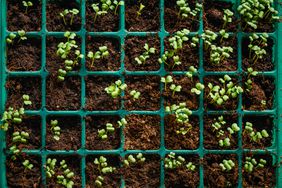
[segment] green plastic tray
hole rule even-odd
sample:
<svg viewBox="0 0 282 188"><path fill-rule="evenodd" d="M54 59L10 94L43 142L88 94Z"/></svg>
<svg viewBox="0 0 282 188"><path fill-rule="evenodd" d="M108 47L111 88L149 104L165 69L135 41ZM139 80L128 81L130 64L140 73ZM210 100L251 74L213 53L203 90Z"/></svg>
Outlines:
<svg viewBox="0 0 282 188"><path fill-rule="evenodd" d="M123 100L121 109L117 111L87 111L83 110L73 111L48 111L45 106L46 102L46 79L49 73L44 68L46 64L46 36L63 36L64 32L48 32L46 28L46 0L42 0L42 20L41 31L37 32L28 32L26 36L33 37L40 37L42 41L42 65L40 71L28 72L12 72L8 71L5 65L6 59L6 45L5 38L11 33L7 30L6 11L6 6L7 0L0 0L1 10L1 31L0 35L1 39L0 53L1 57L0 70L0 115L4 112L6 99L5 82L8 77L28 77L32 76L41 77L42 83L42 108L38 111L27 111L27 114L41 116L42 120L42 150L24 150L27 154L36 155L41 157L41 173L44 186L46 183L46 176L44 170L47 156L51 154L62 155L71 155L76 154L81 156L81 175L82 187L85 187L86 183L85 168L87 155L100 155L113 154L123 157L130 153L157 154L163 159L165 155L172 151L178 154L197 154L201 159L206 154L236 154L238 158L239 170L238 187L242 187L242 159L244 153L250 151L242 148L242 143L241 130L238 139L238 149L234 150L208 150L204 148L204 141L203 132L204 128L203 121L204 114L221 114L228 111L204 111L203 94L200 95L199 108L192 113L200 118L200 133L199 148L195 150L166 150L164 138L165 131L164 126L164 118L165 114L164 107L164 99L160 98L161 108L157 111L127 111L123 109ZM161 137L161 147L157 150L124 150L124 137L121 131L121 144L119 149L113 150L89 150L85 149L86 136L85 133L85 123L84 116L93 114L102 115L117 115L123 117L129 114L142 114L159 115L161 118L161 127L160 131ZM282 155L282 133L280 129L282 125L282 27L282 23L276 23L274 32L269 34L274 41L273 55L274 59L275 67L274 71L266 72L262 72L259 74L274 78L276 85L274 105L273 110L257 111L250 111L242 110L242 96L240 95L237 111L238 115L238 123L242 129L242 119L244 115L270 115L274 117L274 125L272 146L264 150L251 150L252 152L260 154L268 153L272 155L273 159L273 163L279 162ZM45 149L46 125L46 117L49 115L75 115L80 116L82 129L81 148L76 151L50 151ZM125 6L120 6L120 24L119 31L115 32L87 32L83 26L86 24L85 9L86 0L80 0L80 11L82 22L81 30L77 34L82 40L81 46L82 54L86 54L85 44L87 35L96 36L114 37L119 39L121 47L125 42L125 37L130 36L145 36L154 34L158 35L161 42L161 52L164 53L164 40L169 34L164 27L164 0L160 0L160 30L157 32L128 32L125 28ZM124 82L124 72L128 75L155 75L164 76L168 74L163 65L158 71L125 71L124 62L125 53L123 48L121 48L121 65L120 70L115 72L99 71L87 71L85 67L85 60L82 60L82 65L80 71L71 73L71 75L78 75L81 79L81 105L85 106L85 95L86 91L85 77L89 75L115 75L120 77ZM242 38L249 33L237 32L238 54L238 67L237 71L225 72L208 72L203 69L203 40L200 41L199 56L199 79L203 84L203 77L210 75L222 75L226 74L236 76L243 72L241 58ZM6 158L5 150L5 133L0 131L0 187L3 188L7 187L5 162ZM279 176L282 174L282 167L278 166L276 169L276 188L282 187L282 177ZM164 187L165 171L163 161L160 162L160 187ZM200 178L199 187L204 187L204 169L203 164L199 164L199 172ZM202 16L201 12L199 31L191 33L191 35L200 34L204 32ZM279 15L282 16L282 0L275 0L275 6L279 11ZM222 0L234 3L234 6L238 6L240 0ZM184 75L186 72L177 71L173 71L173 75ZM124 187L124 180L121 180L121 187ZM239 80L242 80L242 76L239 76Z"/></svg>

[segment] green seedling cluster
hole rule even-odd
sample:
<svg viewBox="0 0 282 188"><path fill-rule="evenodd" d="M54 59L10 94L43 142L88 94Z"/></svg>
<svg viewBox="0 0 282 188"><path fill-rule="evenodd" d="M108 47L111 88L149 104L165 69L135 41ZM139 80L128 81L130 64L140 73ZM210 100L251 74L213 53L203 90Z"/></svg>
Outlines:
<svg viewBox="0 0 282 188"><path fill-rule="evenodd" d="M60 139L61 131L61 129L58 125L58 120L51 120L51 124L50 122L51 127L50 129L53 135L53 139L57 141L61 140Z"/></svg>
<svg viewBox="0 0 282 188"><path fill-rule="evenodd" d="M70 10L68 9L66 9L60 13L60 18L61 16L65 25L68 25L67 18L70 17L69 25L71 26L73 23L73 19L74 21L75 16L79 14L79 10L74 8Z"/></svg>
<svg viewBox="0 0 282 188"><path fill-rule="evenodd" d="M130 90L130 95L133 99L134 100L140 99L139 98L141 94L139 91L133 90L131 92Z"/></svg>
<svg viewBox="0 0 282 188"><path fill-rule="evenodd" d="M120 96L121 96L123 90L124 91L127 87L127 85L122 83L122 81L120 80L116 80L118 81L114 81L116 82L110 85L110 86L105 88L105 91L109 94L110 94L112 98L116 98Z"/></svg>
<svg viewBox="0 0 282 188"><path fill-rule="evenodd" d="M61 57L64 61L64 69L59 69L58 71L58 75L57 77L58 81L64 81L65 79L66 74L74 69L74 67L78 66L79 64L80 59L84 58L83 54L81 54L79 50L77 50L78 47L75 40L76 34L68 31L64 33L64 37L68 40L65 42L61 42L58 44L57 55ZM70 59L70 55L73 53L75 54L75 58L74 59Z"/></svg>
<svg viewBox="0 0 282 188"><path fill-rule="evenodd" d="M232 22L232 18L234 14L231 10L227 9L224 10L223 21L224 21L223 28L225 28L227 24Z"/></svg>
<svg viewBox="0 0 282 188"><path fill-rule="evenodd" d="M127 122L125 118L122 118L121 120L117 122L119 127L125 127L127 124Z"/></svg>
<svg viewBox="0 0 282 188"><path fill-rule="evenodd" d="M221 167L222 171L231 171L233 168L234 170L235 164L231 159L229 160L224 159L219 165Z"/></svg>
<svg viewBox="0 0 282 188"><path fill-rule="evenodd" d="M205 86L204 85L200 83L196 83L195 87L191 89L191 93L195 93L196 95L200 95L203 90L204 90Z"/></svg>
<svg viewBox="0 0 282 188"><path fill-rule="evenodd" d="M54 159L48 158L46 162L46 168L45 166L46 174L47 178L52 178L55 174L55 169L57 161L57 159Z"/></svg>
<svg viewBox="0 0 282 188"><path fill-rule="evenodd" d="M187 162L184 160L186 159L181 156L177 156L177 158L175 154L176 153L170 152L166 157L164 161L165 168L168 169L177 169L183 167L190 171L195 171L196 167L192 162L185 163ZM186 165L184 164L186 163Z"/></svg>
<svg viewBox="0 0 282 188"><path fill-rule="evenodd" d="M109 135L114 133L116 129L115 128L113 124L109 123L108 124L107 122L106 127L105 129L98 130L98 137L103 140L105 140L109 138ZM119 128L124 126L128 123L127 122L125 118L120 119L122 120L117 121L117 124Z"/></svg>
<svg viewBox="0 0 282 188"><path fill-rule="evenodd" d="M272 22L278 20L279 20L278 11L276 10L272 7L273 1L274 0L241 0L241 4L239 5L237 9L241 16L241 18L246 24L244 28L246 28L249 26L253 28L253 29L257 29L258 27L258 23L262 21L263 20L267 20L268 22Z"/></svg>
<svg viewBox="0 0 282 188"><path fill-rule="evenodd" d="M188 71L187 71L185 75L190 79L193 80L193 76L198 73L198 71L194 66L190 66Z"/></svg>
<svg viewBox="0 0 282 188"><path fill-rule="evenodd" d="M263 48L268 46L267 42L269 37L268 34L264 33L260 35L253 33L249 38L250 42L248 46L249 50L249 59L252 60L253 64L254 64L259 60L257 59L262 59L266 54L266 50Z"/></svg>
<svg viewBox="0 0 282 188"><path fill-rule="evenodd" d="M29 135L30 134L24 131L18 132L20 131L17 131L12 134L12 145L9 149L12 154L11 158L12 160L16 160L18 155L19 155L21 151L20 152L19 145L28 143Z"/></svg>
<svg viewBox="0 0 282 188"><path fill-rule="evenodd" d="M128 155L127 159L125 158L123 162L124 166L128 167L133 165L136 164L140 163L144 163L146 159L143 155L142 153L138 153L134 158L134 155Z"/></svg>
<svg viewBox="0 0 282 188"><path fill-rule="evenodd" d="M247 75L247 81L245 81L245 88L247 89L244 89L248 92L250 92L252 89L252 85L253 81L252 81L251 77L257 76L258 72L253 70L253 69L254 68L251 67L247 68L248 77Z"/></svg>
<svg viewBox="0 0 282 188"><path fill-rule="evenodd" d="M137 14L137 18L142 15L142 12L145 7L145 5L141 3L140 3L138 11L136 12Z"/></svg>
<svg viewBox="0 0 282 188"><path fill-rule="evenodd" d="M27 40L26 33L24 30L19 30L18 32L17 30L17 35L13 33L10 33L6 39L6 41L8 44L12 44L14 41L14 40L17 36L19 37L18 42L19 43L21 41Z"/></svg>
<svg viewBox="0 0 282 188"><path fill-rule="evenodd" d="M245 128L244 132L247 132L249 135L252 141L257 142L258 142L262 139L264 138L268 138L269 136L268 132L264 129L263 130L259 132L260 131L255 131L253 128L253 124L249 122L246 122Z"/></svg>
<svg viewBox="0 0 282 188"><path fill-rule="evenodd" d="M211 104L215 104L220 106L224 104L227 101L233 98L237 98L239 94L243 93L243 91L242 87L238 86L235 85L232 81L231 77L227 75L224 75L224 77L219 79L220 83L223 85L222 87L218 85L213 85L212 83L208 83L209 93L210 102Z"/></svg>
<svg viewBox="0 0 282 188"><path fill-rule="evenodd" d="M24 105L28 105L26 106L31 105L32 105L32 101L30 100L30 96L28 95L23 94L25 95L22 96Z"/></svg>
<svg viewBox="0 0 282 188"><path fill-rule="evenodd" d="M145 43L144 47L145 51L143 54L138 57L135 58L135 62L136 61L138 65L141 65L146 62L147 59L150 58L150 54L155 54L156 50L155 48L151 47L149 47L148 43Z"/></svg>
<svg viewBox="0 0 282 188"><path fill-rule="evenodd" d="M182 86L180 85L171 84L170 89L172 92L172 97L174 97L175 93L176 92L180 92L182 88Z"/></svg>
<svg viewBox="0 0 282 188"><path fill-rule="evenodd" d="M244 169L249 173L250 173L254 171L254 167L256 169L260 168L264 168L267 162L266 160L262 159L258 160L260 161L258 163L257 160L255 158L247 157L245 158Z"/></svg>
<svg viewBox="0 0 282 188"><path fill-rule="evenodd" d="M110 11L114 11L114 13L116 16L119 5L120 6L123 6L124 4L124 2L123 1L111 0L100 0L100 3L93 3L91 6L95 13L94 22L94 23L96 22L98 17L104 15L108 14L109 12Z"/></svg>
<svg viewBox="0 0 282 188"><path fill-rule="evenodd" d="M99 59L103 58L101 59L109 57L110 54L109 53L107 46L102 46L98 48L100 49L94 53L91 51L88 52L87 56L90 60L91 58L91 67L95 66L94 65L95 60Z"/></svg>
<svg viewBox="0 0 282 188"><path fill-rule="evenodd" d="M10 126L12 126L12 124L20 124L22 121L23 116L25 112L24 108L20 108L19 110L9 107L7 111L4 112L1 120L2 123L0 125L0 129L5 130L3 131L7 131Z"/></svg>
<svg viewBox="0 0 282 188"><path fill-rule="evenodd" d="M177 0L176 3L178 7L179 11L178 14L178 18L184 19L196 17L201 11L203 6L201 5L203 4L197 3L196 2L195 8L193 11L192 8L190 8L188 3L187 0Z"/></svg>
<svg viewBox="0 0 282 188"><path fill-rule="evenodd" d="M26 161L22 162L22 164L24 167L24 169L29 170L30 170L35 166L31 163L30 162L29 160L24 160Z"/></svg>
<svg viewBox="0 0 282 188"><path fill-rule="evenodd" d="M99 173L100 175L96 178L95 183L96 186L101 187L103 186L104 177L103 177L104 175L114 173L114 171L117 169L114 167L112 167L108 165L107 158L103 157L105 156L100 156L99 158L95 158L94 163L94 164L98 166Z"/></svg>
<svg viewBox="0 0 282 188"><path fill-rule="evenodd" d="M173 80L172 76L168 75L169 76L163 77L161 78L161 82L165 84L165 91L167 87L167 83L168 84L173 82Z"/></svg>
<svg viewBox="0 0 282 188"><path fill-rule="evenodd" d="M33 3L30 1L22 1L22 3L25 8L25 14L29 13L28 12L28 8L33 6Z"/></svg>

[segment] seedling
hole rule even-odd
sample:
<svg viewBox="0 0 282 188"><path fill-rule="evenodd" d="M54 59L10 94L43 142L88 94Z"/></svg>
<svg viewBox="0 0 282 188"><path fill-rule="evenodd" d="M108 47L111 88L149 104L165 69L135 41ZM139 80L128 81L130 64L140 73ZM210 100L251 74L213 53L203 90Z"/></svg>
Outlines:
<svg viewBox="0 0 282 188"><path fill-rule="evenodd" d="M176 92L180 92L182 88L182 86L180 85L171 84L170 89L171 91L172 89L173 94L172 92L172 97L174 97L175 93Z"/></svg>
<svg viewBox="0 0 282 188"><path fill-rule="evenodd" d="M172 83L173 81L173 80L172 76L168 75L167 77L163 77L161 78L161 82L165 84L165 91L167 87L168 82L169 83Z"/></svg>
<svg viewBox="0 0 282 188"><path fill-rule="evenodd" d="M191 171L195 171L196 167L192 162L188 162L185 166L185 158L181 157L183 156L178 156L176 157L175 153L171 152L166 156L166 157L164 161L165 167L167 169L177 169L182 167L186 167L187 170Z"/></svg>
<svg viewBox="0 0 282 188"><path fill-rule="evenodd" d="M29 95L23 95L22 97L24 101L23 100L24 105L32 105L32 101L31 103Z"/></svg>
<svg viewBox="0 0 282 188"><path fill-rule="evenodd" d="M200 95L204 88L205 88L203 84L199 83L196 83L195 88L193 88L191 89L191 93L195 93L196 95Z"/></svg>
<svg viewBox="0 0 282 188"><path fill-rule="evenodd" d="M145 42L144 49L146 50L143 54L138 57L135 58L135 61L138 62L136 63L140 65L146 62L147 59L150 58L150 54L155 54L156 49L152 47L150 48L148 44L146 43Z"/></svg>
<svg viewBox="0 0 282 188"><path fill-rule="evenodd" d="M108 138L108 134L113 134L115 130L114 126L110 123L107 123L106 125L106 129L104 129L98 130L98 137L103 140L109 139Z"/></svg>
<svg viewBox="0 0 282 188"><path fill-rule="evenodd" d="M12 145L9 149L12 154L11 158L12 160L16 160L18 155L20 154L20 149L17 147L21 144L25 144L28 143L29 135L30 134L24 131L18 132L20 131L17 131L12 134Z"/></svg>
<svg viewBox="0 0 282 188"><path fill-rule="evenodd" d="M212 31L208 30L205 30L203 34L201 36L204 42L204 47L205 51L209 51L208 50L214 41L217 39L218 35Z"/></svg>
<svg viewBox="0 0 282 188"><path fill-rule="evenodd" d="M24 30L20 30L16 33L18 33L19 38L18 42L22 41L27 40L26 33Z"/></svg>
<svg viewBox="0 0 282 188"><path fill-rule="evenodd" d="M139 99L139 98L141 94L141 93L135 90L131 90L133 91L130 91L130 96L132 96L133 100L135 100Z"/></svg>
<svg viewBox="0 0 282 188"><path fill-rule="evenodd" d="M223 29L219 31L221 37L220 42L221 44L224 39L228 39L229 38L229 34Z"/></svg>
<svg viewBox="0 0 282 188"><path fill-rule="evenodd" d="M70 21L69 25L71 25L73 24L73 20L76 15L79 14L79 10L74 8L75 9L68 10L70 9L66 9L60 13L60 15L62 18L65 25L68 25L67 20L66 22L66 18L69 14L70 16Z"/></svg>
<svg viewBox="0 0 282 188"><path fill-rule="evenodd" d="M251 139L251 141L258 142L262 139L264 138L268 138L269 136L268 132L264 129L260 132L258 131L254 131L253 128L253 124L249 122L246 122L245 128L244 132L248 132Z"/></svg>
<svg viewBox="0 0 282 188"><path fill-rule="evenodd" d="M105 91L109 94L110 94L112 98L116 98L120 96L121 96L123 90L124 91L127 87L127 85L122 83L122 81L121 80L117 80L116 82L112 84L108 87L105 88Z"/></svg>
<svg viewBox="0 0 282 188"><path fill-rule="evenodd" d="M219 146L222 147L229 147L231 145L230 142L230 138L226 138L222 140L219 140Z"/></svg>
<svg viewBox="0 0 282 188"><path fill-rule="evenodd" d="M218 65L226 59L230 57L233 52L233 48L231 47L220 47L213 45L211 45L210 48L211 48L210 53L210 62L214 64Z"/></svg>
<svg viewBox="0 0 282 188"><path fill-rule="evenodd" d="M222 171L227 171L227 172L232 170L235 166L235 164L231 159L229 160L224 159L219 165L221 167Z"/></svg>
<svg viewBox="0 0 282 188"><path fill-rule="evenodd" d="M25 8L25 14L29 13L28 12L28 8L33 6L33 3L30 1L22 1L22 3Z"/></svg>
<svg viewBox="0 0 282 188"><path fill-rule="evenodd" d="M94 65L94 61L97 59L105 58L109 56L109 52L107 46L103 46L99 47L99 50L94 53L92 51L88 52L88 53L87 57L91 59L91 67L95 66Z"/></svg>
<svg viewBox="0 0 282 188"><path fill-rule="evenodd" d="M224 12L223 20L224 20L223 28L225 28L227 24L232 22L232 18L234 14L231 10L227 9L225 9Z"/></svg>
<svg viewBox="0 0 282 188"><path fill-rule="evenodd" d="M247 70L248 73L247 80L245 83L247 93L248 91L249 93L252 89L252 82L253 84L251 77L252 76L257 76L258 72L253 70L252 66L251 68L250 66Z"/></svg>
<svg viewBox="0 0 282 188"><path fill-rule="evenodd" d="M100 156L98 160L98 158L95 158L94 163L94 164L98 166L98 168L100 175L96 178L95 183L96 186L101 187L102 187L104 179L103 176L104 175L113 173L116 169L115 167L108 166L107 160L108 159L103 156Z"/></svg>
<svg viewBox="0 0 282 188"><path fill-rule="evenodd" d="M269 35L265 33L264 33L260 35L254 34L253 33L250 37L249 35L250 44L248 45L249 51L249 59L251 59L254 65L258 60L258 59L262 59L266 54L266 50L262 48L268 46L267 42Z"/></svg>
<svg viewBox="0 0 282 188"><path fill-rule="evenodd" d="M144 163L146 159L143 155L142 153L138 153L134 158L134 155L128 155L127 160L125 157L125 161L124 159L123 164L127 167L128 167L134 164L140 163Z"/></svg>
<svg viewBox="0 0 282 188"><path fill-rule="evenodd" d="M31 170L34 166L35 165L31 164L29 160L25 160L22 164L23 164L24 168L28 170Z"/></svg>
<svg viewBox="0 0 282 188"><path fill-rule="evenodd" d="M123 127L126 126L127 122L125 118L122 118L121 120L117 122L119 126L119 127Z"/></svg>
<svg viewBox="0 0 282 188"><path fill-rule="evenodd" d="M6 37L6 41L8 44L12 44L15 38L16 38L16 34L12 33L11 32L7 38Z"/></svg>
<svg viewBox="0 0 282 188"><path fill-rule="evenodd" d="M24 109L25 108L19 108L21 109L17 110L13 108L9 107L8 110L3 113L1 121L2 123L0 125L0 129L5 130L3 131L7 131L9 127L13 124L20 124L22 121L23 116L25 112Z"/></svg>
<svg viewBox="0 0 282 188"><path fill-rule="evenodd" d="M74 175L75 176L74 172L69 169L67 164L65 160L63 160L60 162L60 166L59 169L63 171L63 174L61 175L57 175L57 183L67 188L72 188L74 184L73 179Z"/></svg>
<svg viewBox="0 0 282 188"><path fill-rule="evenodd" d="M144 5L141 3L140 2L139 9L137 12L137 19L140 15L141 17L142 12L145 7L145 5Z"/></svg>
<svg viewBox="0 0 282 188"><path fill-rule="evenodd" d="M178 0L176 3L179 9L178 16L178 18L185 19L189 18L189 16L193 17L197 16L200 12L202 8L202 4L198 3L197 2L194 10L193 10L190 8L188 2L185 0Z"/></svg>
<svg viewBox="0 0 282 188"><path fill-rule="evenodd" d="M193 75L197 74L198 72L198 71L194 66L190 66L189 69L189 70L185 75L192 80L193 80Z"/></svg>
<svg viewBox="0 0 282 188"><path fill-rule="evenodd" d="M54 159L48 158L46 162L46 168L45 166L46 171L46 175L48 178L52 178L55 174L55 169L57 161L57 159Z"/></svg>
<svg viewBox="0 0 282 188"><path fill-rule="evenodd" d="M227 76L229 75L224 75L224 77L219 79L219 80L223 86L224 87L222 87L218 85L214 85L211 83L208 84L209 90L210 88L209 94L210 102L211 104L215 104L220 106L224 104L227 101L233 98L236 98L239 94L243 93L243 89L239 86L235 86L235 85L232 81L231 77Z"/></svg>
<svg viewBox="0 0 282 188"><path fill-rule="evenodd" d="M264 168L267 162L266 160L262 159L258 160L260 161L258 163L257 160L255 158L247 157L245 159L244 170L245 168L246 172L250 173L254 171L254 167L256 169L260 168Z"/></svg>
<svg viewBox="0 0 282 188"><path fill-rule="evenodd" d="M50 125L51 123L51 127L50 129L53 135L53 139L57 141L61 140L60 139L61 131L61 129L58 125L58 120L51 120L51 121Z"/></svg>

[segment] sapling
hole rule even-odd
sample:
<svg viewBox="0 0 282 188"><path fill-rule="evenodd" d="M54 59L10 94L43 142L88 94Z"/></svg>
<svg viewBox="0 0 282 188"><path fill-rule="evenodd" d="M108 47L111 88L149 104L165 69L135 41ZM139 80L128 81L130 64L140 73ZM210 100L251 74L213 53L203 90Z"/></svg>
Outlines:
<svg viewBox="0 0 282 188"><path fill-rule="evenodd" d="M235 167L235 163L230 159L228 160L224 159L219 165L221 167L222 171L230 171Z"/></svg>
<svg viewBox="0 0 282 188"><path fill-rule="evenodd" d="M232 22L232 18L234 14L231 10L227 9L225 9L224 12L224 16L223 17L224 23L222 28L225 28L227 24Z"/></svg>
<svg viewBox="0 0 282 188"><path fill-rule="evenodd" d="M88 57L90 60L91 58L91 67L93 67L94 63L95 60L98 59L105 58L109 56L109 52L107 46L103 46L99 47L99 50L94 53L92 51L88 52L87 58Z"/></svg>
<svg viewBox="0 0 282 188"><path fill-rule="evenodd" d="M177 92L181 92L182 86L180 85L171 84L170 89L171 91L172 89L173 94L172 92L172 97L174 97L176 91Z"/></svg>
<svg viewBox="0 0 282 188"><path fill-rule="evenodd" d="M253 128L253 124L249 122L246 122L245 128L244 132L248 132L251 139L251 141L258 142L262 139L264 138L268 138L269 136L268 132L264 129L260 132L258 131L254 131Z"/></svg>
<svg viewBox="0 0 282 188"><path fill-rule="evenodd" d="M33 6L33 3L30 1L22 1L22 3L25 8L25 14L29 13L28 12L28 8Z"/></svg>
<svg viewBox="0 0 282 188"><path fill-rule="evenodd" d="M147 59L150 58L150 54L155 54L156 49L152 47L149 47L149 46L146 42L144 46L145 52L143 54L138 57L135 58L135 61L138 62L136 63L140 65L146 62Z"/></svg>
<svg viewBox="0 0 282 188"><path fill-rule="evenodd" d="M248 157L245 158L244 168L246 171L246 172L250 173L254 171L254 169L263 168L264 168L267 162L267 161L263 159L259 159L259 162L256 162L258 161L254 158Z"/></svg>
<svg viewBox="0 0 282 188"><path fill-rule="evenodd" d="M199 83L196 83L195 88L193 88L191 89L191 93L195 93L196 95L200 95L204 88L205 88L203 84Z"/></svg>
<svg viewBox="0 0 282 188"><path fill-rule="evenodd" d="M118 81L114 81L116 82L110 85L110 86L105 88L105 91L109 94L110 94L112 98L116 98L120 96L121 96L123 90L124 91L127 87L127 85L122 83L122 81L120 80L116 80Z"/></svg>
<svg viewBox="0 0 282 188"><path fill-rule="evenodd" d="M32 105L32 101L31 103L29 95L24 94L23 97L22 95L24 105Z"/></svg>
<svg viewBox="0 0 282 188"><path fill-rule="evenodd" d="M258 72L253 70L253 69L254 68L251 67L247 68L247 74L248 72L247 81L245 81L246 91L249 92L252 90L252 82L253 84L251 77L257 76Z"/></svg>
<svg viewBox="0 0 282 188"><path fill-rule="evenodd" d="M31 163L30 162L29 160L26 160L23 162L22 163L25 169L30 170L35 166Z"/></svg>
<svg viewBox="0 0 282 188"><path fill-rule="evenodd" d="M144 163L146 159L143 155L142 153L138 153L134 158L134 155L131 154L127 156L127 160L126 157L123 162L123 164L127 167L128 167L134 164L140 163Z"/></svg>
<svg viewBox="0 0 282 188"><path fill-rule="evenodd" d="M132 96L133 100L135 100L139 99L139 98L141 94L139 91L133 90L131 91L130 92L130 96Z"/></svg>
<svg viewBox="0 0 282 188"><path fill-rule="evenodd" d="M16 34L12 33L10 33L6 39L6 41L8 44L12 44L15 38L16 38Z"/></svg>
<svg viewBox="0 0 282 188"><path fill-rule="evenodd" d="M58 120L51 120L51 121L50 125L51 123L51 127L50 129L53 135L53 139L57 141L61 140L60 139L61 131L61 129L58 125Z"/></svg>
<svg viewBox="0 0 282 188"><path fill-rule="evenodd" d="M178 156L176 157L175 153L171 152L165 157L164 164L166 169L175 169L183 167L187 167L185 168L190 171L195 171L196 167L192 162L188 162L185 166L185 158L181 157L183 156Z"/></svg>
<svg viewBox="0 0 282 188"><path fill-rule="evenodd" d="M103 176L104 175L113 173L116 169L117 168L108 165L107 158L103 157L105 156L100 156L99 158L95 158L94 162L95 166L96 164L100 175L96 178L95 183L96 186L102 187L104 179Z"/></svg>
<svg viewBox="0 0 282 188"><path fill-rule="evenodd" d="M60 15L62 18L65 25L68 25L67 20L66 22L66 18L69 14L70 16L70 21L69 25L71 25L73 24L73 20L76 15L79 14L79 10L74 8L70 10L68 9L66 9L60 13Z"/></svg>
<svg viewBox="0 0 282 188"><path fill-rule="evenodd" d="M169 83L172 83L173 81L173 80L172 76L168 75L169 76L163 77L161 78L161 82L164 83L165 87L165 91L167 87L168 82Z"/></svg>
<svg viewBox="0 0 282 188"><path fill-rule="evenodd" d="M145 7L145 5L144 5L141 3L140 2L139 9L137 12L137 19L140 15L141 17L142 12Z"/></svg>

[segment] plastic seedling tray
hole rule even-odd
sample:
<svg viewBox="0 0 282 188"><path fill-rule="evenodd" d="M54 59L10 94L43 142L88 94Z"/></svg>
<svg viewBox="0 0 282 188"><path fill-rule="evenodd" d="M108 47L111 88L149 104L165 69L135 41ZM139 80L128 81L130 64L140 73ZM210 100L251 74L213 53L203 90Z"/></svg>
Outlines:
<svg viewBox="0 0 282 188"><path fill-rule="evenodd" d="M29 155L35 155L41 158L41 170L42 184L46 186L46 176L44 167L48 155L80 155L80 167L81 183L82 187L86 187L86 176L85 172L86 164L86 157L90 155L115 155L123 157L129 154L135 154L140 152L144 154L153 154L158 155L162 159L171 152L185 156L193 154L198 156L202 160L206 154L235 154L238 160L238 167L239 171L238 182L238 187L242 187L243 177L241 170L243 166L244 154L250 150L242 148L242 137L239 133L238 142L238 149L232 150L209 150L204 147L204 116L208 114L220 114L229 113L226 111L205 111L204 106L204 97L203 92L199 98L199 108L192 113L199 118L199 126L200 132L198 149L192 150L170 150L165 148L165 128L164 121L165 113L164 98L160 97L161 108L156 111L128 111L124 109L124 101L121 101L121 109L114 111L87 111L82 109L75 111L50 111L46 109L46 81L49 73L45 70L46 60L46 38L50 36L63 37L64 32L51 32L47 30L46 23L46 6L47 0L41 0L42 4L42 20L41 30L37 32L27 32L28 37L36 37L41 39L41 66L40 70L31 72L27 71L9 71L6 66L6 38L10 32L7 28L6 13L7 15L7 0L1 0L1 31L0 36L1 40L0 53L1 57L0 70L0 114L4 113L7 95L5 84L7 79L11 77L41 77L41 91L42 93L40 110L35 111L29 110L26 114L40 116L42 122L41 137L42 149L28 150L23 151ZM87 150L85 146L86 144L86 122L84 117L88 115L116 115L123 117L130 114L157 115L161 118L160 125L160 148L156 150L124 150L125 138L121 130L120 148L113 150ZM86 77L90 75L112 75L120 77L123 82L126 75L138 76L143 75L151 75L164 76L170 73L165 70L163 63L158 71L127 71L124 64L125 52L124 47L126 36L139 36L158 35L160 42L160 49L162 54L164 51L164 40L170 34L165 30L164 17L164 0L159 0L160 12L160 28L158 32L130 32L125 29L125 12L126 6L120 6L120 24L118 32L89 32L83 27L76 33L81 39L81 50L82 54L86 55L86 40L87 36L94 36L112 37L118 39L121 47L121 60L120 69L114 72L106 71L87 71L85 64L85 59L82 60L79 72L70 74L77 76L81 79L81 91L80 95L82 108L86 103ZM238 105L236 112L238 116L238 124L242 130L243 117L246 115L268 115L272 117L274 122L272 145L266 149L261 149L251 150L253 153L262 154L270 154L273 159L273 164L279 164L282 156L282 134L281 130L282 122L282 48L282 23L276 23L273 32L268 34L274 42L273 53L274 70L267 72L260 72L260 74L273 78L275 85L273 109L261 111L252 111L242 110L242 95L239 96ZM70 115L79 116L81 123L81 149L66 151L62 150L56 151L46 150L46 120L48 115L62 115L66 116ZM199 57L199 80L203 83L204 77L209 76L222 76L226 74L236 77L242 81L242 48L247 48L242 43L242 39L250 34L238 31L237 38L238 67L236 71L222 72L213 72L204 70L203 40L200 40ZM7 187L6 174L6 167L5 163L7 154L5 133L0 131L0 187L3 188ZM81 0L80 5L81 25L84 26L86 21L86 9L85 11L86 0ZM160 160L160 187L165 187L165 174L164 161ZM203 164L199 163L199 187L204 187L204 173L205 169ZM282 177L281 179L282 167L276 166L276 187L282 187ZM203 13L200 13L199 28L198 32L192 32L190 35L202 34L204 32ZM279 12L282 16L282 0L275 0L275 6ZM173 75L185 75L184 71L172 71ZM240 0L224 0L227 2L231 2L238 6ZM125 183L121 177L121 187L124 187ZM163 91L163 86L161 86L159 91Z"/></svg>

